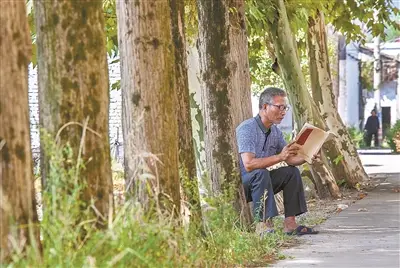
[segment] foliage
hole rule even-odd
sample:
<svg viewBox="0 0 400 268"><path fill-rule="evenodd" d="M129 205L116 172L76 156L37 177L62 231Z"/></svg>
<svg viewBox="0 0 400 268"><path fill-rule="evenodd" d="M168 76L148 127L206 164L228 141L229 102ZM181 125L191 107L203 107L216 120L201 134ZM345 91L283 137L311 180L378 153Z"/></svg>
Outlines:
<svg viewBox="0 0 400 268"><path fill-rule="evenodd" d="M286 0L289 18L294 17L299 18L293 20L299 29L306 29L308 20L304 15L313 16L316 11L319 10L324 12L327 23L333 25L335 29L343 34L347 37L347 41L355 41L364 42L367 34L369 33L373 36L381 36L384 40L385 36L385 27L393 27L398 30L400 25L391 17L399 15L399 10L393 4L391 0L366 0L360 1L356 0L338 1L331 1L327 0L319 1L307 0L303 1L291 0Z"/></svg>
<svg viewBox="0 0 400 268"><path fill-rule="evenodd" d="M283 88L283 83L281 78L275 73L273 71L271 67L274 62L272 58L270 57L266 48L263 44L264 40L260 37L255 36L253 37L249 37L249 62L250 72L252 84L252 90L253 94L257 95L261 93L265 87L270 86L275 86Z"/></svg>
<svg viewBox="0 0 400 268"><path fill-rule="evenodd" d="M289 132L283 132L284 140L288 143L290 143L293 139L293 133Z"/></svg>
<svg viewBox="0 0 400 268"><path fill-rule="evenodd" d="M103 9L105 22L106 44L107 52L110 57L114 57L118 56L118 30L117 26L116 5L116 1L114 0L103 0Z"/></svg>
<svg viewBox="0 0 400 268"><path fill-rule="evenodd" d="M118 35L116 9L116 0L103 0L103 10L105 23L106 43L106 47L108 55L112 58L118 57ZM32 44L32 56L31 61L34 67L36 66L37 62L36 36L35 18L34 13L33 0L27 0L26 3L28 20L31 34Z"/></svg>
<svg viewBox="0 0 400 268"><path fill-rule="evenodd" d="M35 250L29 246L25 253L17 249L9 266L14 267L186 267L190 266L199 267L218 267L250 265L255 262L262 262L266 256L270 257L277 254L278 247L287 238L282 234L275 234L260 240L254 232L247 232L238 224L239 220L236 212L232 206L222 199L210 199L214 207L208 206L204 212L206 225L204 234L200 235L191 229L187 230L167 212L161 210L156 214L149 214L144 211L142 204L134 200L118 206L114 217L110 215L103 215L107 224L106 228L100 229L95 227L96 220L91 207L82 211L82 202L79 196L85 185L77 183L78 179L79 169L84 169L83 165L77 166L76 161L71 149L67 146L60 148L47 136L43 144L50 157L50 173L47 179L47 188L42 191L41 210L43 211L40 224L41 234L43 242L43 261L38 258Z"/></svg>
<svg viewBox="0 0 400 268"><path fill-rule="evenodd" d="M33 5L33 0L27 0L26 3L27 14L28 22L31 34L32 46L32 52L31 61L33 65L33 67L35 67L37 63L37 56L36 37L36 32L35 21Z"/></svg>
<svg viewBox="0 0 400 268"><path fill-rule="evenodd" d="M185 23L185 28L186 40L189 44L190 46L194 46L197 38L198 32L198 13L197 9L196 0L184 0L185 6L185 19L184 17Z"/></svg>
<svg viewBox="0 0 400 268"><path fill-rule="evenodd" d="M395 27L392 25L386 25L385 36L386 34L386 41L389 42L394 41L395 39L400 37L400 31L399 27ZM393 21L398 21L396 22L400 23L400 16L397 16L393 18Z"/></svg>
<svg viewBox="0 0 400 268"><path fill-rule="evenodd" d="M361 131L354 127L349 127L348 130L350 137L352 141L356 147L356 148L360 148L365 147L364 134L365 133Z"/></svg>
<svg viewBox="0 0 400 268"><path fill-rule="evenodd" d="M373 91L374 90L373 79L374 67L373 69L374 63L372 62L361 62L361 83L362 89L365 89L369 91Z"/></svg>
<svg viewBox="0 0 400 268"><path fill-rule="evenodd" d="M397 120L393 127L390 130L387 135L388 144L393 151L393 152L400 153L400 120Z"/></svg>
<svg viewBox="0 0 400 268"><path fill-rule="evenodd" d="M305 0L301 1L293 0L285 0L286 7L292 30L297 47L302 70L305 76L307 85L309 85L309 79L308 62L306 54L306 50L305 33L308 27L308 17L314 15L317 10L322 10L325 14L327 23L331 24L338 31L345 35L348 42L352 40L357 41L364 42L367 34L370 33L374 36L381 35L383 38L385 34L385 27L393 29L393 31L399 30L399 25L389 17L399 15L399 10L394 7L391 1L376 0L371 0L359 1L355 0L341 1L331 1L325 0L321 1ZM266 22L275 16L275 7L268 1L247 0L246 13L246 20L248 28L249 42L249 59L252 82L252 91L257 94L262 88L269 84L272 84L283 87L283 83L275 73L271 69L275 56L268 35Z"/></svg>

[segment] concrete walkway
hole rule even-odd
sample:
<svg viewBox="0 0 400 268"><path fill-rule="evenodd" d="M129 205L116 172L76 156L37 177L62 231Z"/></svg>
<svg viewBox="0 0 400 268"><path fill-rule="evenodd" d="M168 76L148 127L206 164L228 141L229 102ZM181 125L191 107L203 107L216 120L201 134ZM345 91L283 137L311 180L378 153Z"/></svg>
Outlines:
<svg viewBox="0 0 400 268"><path fill-rule="evenodd" d="M304 236L299 238L299 246L288 249L282 252L287 258L271 266L274 267L369 267L396 268L400 267L400 193L398 192L400 185L400 174L389 174L387 179L379 184L379 186L369 193L367 197L359 201L340 213L331 217L324 223L315 229L321 230L319 234ZM400 167L400 161L396 163L398 170Z"/></svg>

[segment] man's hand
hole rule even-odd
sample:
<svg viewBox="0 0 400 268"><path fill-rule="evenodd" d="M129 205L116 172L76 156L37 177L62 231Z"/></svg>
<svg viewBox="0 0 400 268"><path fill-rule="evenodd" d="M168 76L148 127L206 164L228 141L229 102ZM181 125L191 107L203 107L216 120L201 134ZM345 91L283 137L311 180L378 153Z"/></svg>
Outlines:
<svg viewBox="0 0 400 268"><path fill-rule="evenodd" d="M285 146L279 155L281 161L285 161L289 158L297 155L299 148L299 147L295 145L295 141L293 141L291 142Z"/></svg>
<svg viewBox="0 0 400 268"><path fill-rule="evenodd" d="M322 159L321 161L321 152L320 150L317 154L313 155L312 160L312 164L321 163Z"/></svg>

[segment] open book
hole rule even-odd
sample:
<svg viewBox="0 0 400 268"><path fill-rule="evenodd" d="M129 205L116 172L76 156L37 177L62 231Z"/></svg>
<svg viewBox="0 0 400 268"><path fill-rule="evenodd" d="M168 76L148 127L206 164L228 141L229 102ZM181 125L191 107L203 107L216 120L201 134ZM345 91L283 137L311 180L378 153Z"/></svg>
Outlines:
<svg viewBox="0 0 400 268"><path fill-rule="evenodd" d="M298 134L295 139L295 144L300 147L298 154L304 157L305 160L311 164L313 155L317 154L324 143L331 138L336 135L331 132L327 132L310 124L306 123L304 125Z"/></svg>

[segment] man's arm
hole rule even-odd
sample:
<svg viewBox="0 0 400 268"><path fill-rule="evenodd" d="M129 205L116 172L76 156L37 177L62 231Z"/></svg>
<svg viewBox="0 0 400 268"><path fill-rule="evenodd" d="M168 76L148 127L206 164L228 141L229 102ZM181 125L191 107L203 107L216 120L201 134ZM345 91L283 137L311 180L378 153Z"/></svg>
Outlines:
<svg viewBox="0 0 400 268"><path fill-rule="evenodd" d="M295 166L301 165L305 163L306 162L303 157L299 155L295 155L290 157L285 161L288 165Z"/></svg>
<svg viewBox="0 0 400 268"><path fill-rule="evenodd" d="M281 157L279 155L269 156L271 157L257 158L256 159L255 154L251 153L242 153L241 156L244 167L248 173L256 169L264 169L268 167L272 166L282 161Z"/></svg>
<svg viewBox="0 0 400 268"><path fill-rule="evenodd" d="M283 148L283 150L277 155L261 158L256 158L254 153L241 153L241 156L244 167L248 173L256 169L264 169L268 167L272 166L282 161L287 161L290 157L294 157L297 153L299 148L296 146L292 146L295 142L291 142Z"/></svg>

